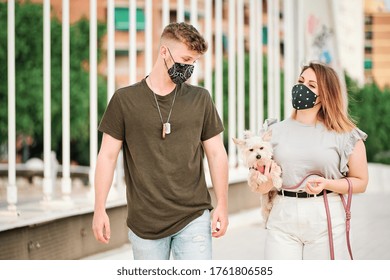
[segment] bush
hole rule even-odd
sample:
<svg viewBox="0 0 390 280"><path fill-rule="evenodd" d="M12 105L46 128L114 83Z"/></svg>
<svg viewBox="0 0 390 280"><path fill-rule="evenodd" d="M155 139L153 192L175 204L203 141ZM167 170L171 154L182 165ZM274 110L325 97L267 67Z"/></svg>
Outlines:
<svg viewBox="0 0 390 280"><path fill-rule="evenodd" d="M374 83L367 84L362 87L357 86L356 82L347 77L346 78L349 95L349 106L350 114L356 121L359 128L369 135L365 144L367 152L367 158L369 162L376 162L390 164L390 124L388 120L390 119L390 88L385 88L382 90Z"/></svg>

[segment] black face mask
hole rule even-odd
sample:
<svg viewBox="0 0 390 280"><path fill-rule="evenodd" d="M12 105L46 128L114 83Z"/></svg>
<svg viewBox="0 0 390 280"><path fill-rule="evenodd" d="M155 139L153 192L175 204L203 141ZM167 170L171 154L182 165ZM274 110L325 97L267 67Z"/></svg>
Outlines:
<svg viewBox="0 0 390 280"><path fill-rule="evenodd" d="M167 48L170 55L174 63L172 67L168 69L168 74L173 82L176 84L180 84L183 83L190 78L192 74L194 69L194 65L190 64L179 63L175 62L171 54L169 49ZM164 59L164 61L167 68L168 68L167 64L166 63Z"/></svg>
<svg viewBox="0 0 390 280"><path fill-rule="evenodd" d="M316 103L317 95L306 86L303 84L298 84L293 86L292 91L292 105L294 109L300 110L312 108L314 107Z"/></svg>

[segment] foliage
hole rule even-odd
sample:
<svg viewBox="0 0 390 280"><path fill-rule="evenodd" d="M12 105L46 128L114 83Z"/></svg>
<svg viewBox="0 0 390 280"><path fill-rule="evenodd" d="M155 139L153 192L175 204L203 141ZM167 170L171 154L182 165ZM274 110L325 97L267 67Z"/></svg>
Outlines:
<svg viewBox="0 0 390 280"><path fill-rule="evenodd" d="M33 4L28 2L24 4L15 4L15 27L16 109L16 129L18 135L30 135L35 140L30 148L30 157L42 157L43 147L43 8L41 4ZM88 64L89 56L89 23L85 18L70 26L70 114L71 160L84 165L89 165L89 74L84 65ZM56 151L59 160L61 160L62 140L62 27L58 19L52 17L51 24L51 92L52 150ZM8 127L7 118L8 111L7 106L7 29L3 27L0 32L0 145L4 146L7 140ZM106 104L106 83L103 78L99 76L98 87L98 111L101 116ZM7 3L0 3L0 26L7 26ZM105 32L105 25L98 23L98 36L99 40Z"/></svg>
<svg viewBox="0 0 390 280"><path fill-rule="evenodd" d="M352 80L347 76L346 78L349 95L349 106L350 114L355 120L359 128L369 135L365 143L367 154L368 162L378 162L388 164L390 164L390 124L388 120L390 119L390 88L385 88L382 90L374 83L367 84L362 87L359 87L356 82Z"/></svg>

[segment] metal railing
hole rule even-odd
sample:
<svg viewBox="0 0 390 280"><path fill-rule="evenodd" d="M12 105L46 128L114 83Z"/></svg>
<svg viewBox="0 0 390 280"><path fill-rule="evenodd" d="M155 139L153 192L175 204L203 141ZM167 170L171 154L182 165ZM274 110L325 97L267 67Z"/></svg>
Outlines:
<svg viewBox="0 0 390 280"><path fill-rule="evenodd" d="M280 9L283 2L285 18L284 25L286 46L293 39L286 33L294 27L289 9L293 10L290 1L232 0L215 0L211 1L181 0L147 0L142 2L145 14L145 51L145 74L149 73L153 63L153 28L161 28L169 22L172 4L176 6L177 21L184 21L185 10L190 12L190 22L199 29L209 43L209 49L198 66L190 83L198 84L201 72L204 84L214 99L216 107L221 116L228 115L228 139L241 136L245 128L257 132L263 121L264 106L268 106L268 116L280 118L281 103L280 94ZM15 1L8 1L8 162L7 166L8 178L6 193L7 213L17 213L18 195L16 177L21 167L16 163L15 128L15 42ZM62 141L63 145L61 171L62 196L67 200L72 192L72 169L70 163L70 123L69 76L70 72L69 61L70 52L69 45L69 0L62 0ZM42 201L50 203L53 198L53 181L57 179L52 176L51 134L50 49L50 0L43 0L44 34L43 54L44 82L44 124L43 187ZM96 129L98 123L97 108L97 0L90 0L89 14L90 30L89 38L90 42L89 56L90 86L89 90L90 104L90 166L88 170L89 184L93 190L94 169L98 150L98 133ZM115 33L114 18L115 0L107 0L107 90L109 99L115 91ZM136 83L137 55L136 43L138 39L135 21L136 9L140 1L128 0L129 12L129 83ZM268 42L267 46L268 60L268 93L268 104L264 103L263 82L263 25L268 27ZM286 52L284 57L285 71L285 81L290 87L298 69L292 64L293 54ZM236 145L230 144L228 150L230 168L234 169L238 164ZM224 112L223 79L228 78L228 112ZM228 59L229 70L228 77L223 77L223 59ZM152 13L156 9L161 9L161 22L156 23ZM245 72L245 54L249 54L249 72ZM245 79L249 79L249 95L245 94ZM291 107L285 102L284 114L288 115ZM228 41L228 49L224 51L223 46L224 36ZM249 113L245 109L245 98L249 98ZM245 126L245 113L249 114L249 127ZM267 13L267 21L265 24L262 14ZM267 1L267 11L263 5Z"/></svg>

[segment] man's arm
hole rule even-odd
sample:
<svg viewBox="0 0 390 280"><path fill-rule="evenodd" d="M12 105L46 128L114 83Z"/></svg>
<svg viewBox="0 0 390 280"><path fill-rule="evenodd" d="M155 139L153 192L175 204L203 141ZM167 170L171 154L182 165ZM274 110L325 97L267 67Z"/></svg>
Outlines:
<svg viewBox="0 0 390 280"><path fill-rule="evenodd" d="M110 228L109 219L106 210L106 201L112 182L118 155L122 146L122 141L116 139L105 133L103 135L101 147L98 155L95 173L95 200L94 213L92 227L95 239L103 243L108 243L110 238Z"/></svg>
<svg viewBox="0 0 390 280"><path fill-rule="evenodd" d="M228 225L228 161L226 151L222 142L221 135L217 135L203 142L203 144L207 158L213 187L215 192L217 201L217 205L213 213L212 222L212 237L222 237L225 233L227 229ZM218 228L217 223L220 223Z"/></svg>

